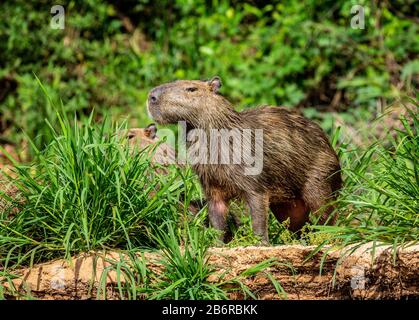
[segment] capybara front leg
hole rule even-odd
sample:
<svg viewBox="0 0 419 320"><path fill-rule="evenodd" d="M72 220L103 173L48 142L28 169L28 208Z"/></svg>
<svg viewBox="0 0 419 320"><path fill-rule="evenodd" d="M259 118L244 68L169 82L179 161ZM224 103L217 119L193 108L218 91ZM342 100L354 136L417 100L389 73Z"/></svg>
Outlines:
<svg viewBox="0 0 419 320"><path fill-rule="evenodd" d="M218 230L222 232L220 238L221 241L224 241L227 222L228 206L226 201L219 199L210 199L208 202L208 213L210 222L212 226L213 227Z"/></svg>
<svg viewBox="0 0 419 320"><path fill-rule="evenodd" d="M261 237L263 244L269 244L268 227L268 198L265 194L261 194L249 193L247 196L247 202L249 207L252 220L252 225L253 231L255 235Z"/></svg>

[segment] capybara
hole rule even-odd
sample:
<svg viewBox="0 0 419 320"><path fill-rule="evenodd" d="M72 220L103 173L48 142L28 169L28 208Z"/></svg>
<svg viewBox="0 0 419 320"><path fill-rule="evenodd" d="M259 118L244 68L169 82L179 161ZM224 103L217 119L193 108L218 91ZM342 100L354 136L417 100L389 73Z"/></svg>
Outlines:
<svg viewBox="0 0 419 320"><path fill-rule="evenodd" d="M174 148L167 143L163 142L159 142L159 138L157 135L157 128L154 124L150 124L145 128L131 128L118 133L119 135L128 139L129 145L134 152L138 152L148 147L150 148L147 151L151 157L151 162L159 164L160 166L155 168L156 172L160 174L167 174L168 172L165 167L166 166L172 164L176 164L176 152ZM197 214L205 205L204 201L192 199L189 203L188 210L194 214ZM182 202L184 201L184 194L182 193L179 200ZM183 210L183 205L180 206Z"/></svg>
<svg viewBox="0 0 419 320"><path fill-rule="evenodd" d="M151 161L165 166L169 164L175 164L176 156L175 150L168 144L163 142L158 144L155 150L152 146L157 144L159 142L159 138L157 135L157 129L154 124L150 124L145 128L131 128L118 133L120 135L127 138L129 142L130 147L139 151L144 149L151 145L148 151L151 155Z"/></svg>
<svg viewBox="0 0 419 320"><path fill-rule="evenodd" d="M263 242L268 242L268 213L270 208L279 221L290 219L289 229L298 232L309 220L309 212L317 215L319 223L334 223L332 200L336 197L342 183L341 178L339 160L336 153L331 146L326 135L318 125L302 116L284 107L270 106L262 106L237 112L231 103L219 93L221 82L220 77L214 77L210 80L180 80L157 86L149 92L147 103L149 113L158 124L167 124L185 121L188 135L198 128L209 136L215 130L250 130L255 141L249 148L248 137L243 139L240 147L244 148L242 154L254 154L258 149L263 150L263 165L259 174L246 174L246 166L245 162L217 163L199 162L191 165L199 178L206 197L210 222L218 230L225 231L229 200L242 198L250 209L254 234L260 236ZM225 152L234 152L234 141L229 141L227 150L216 149L222 157ZM256 139L256 132L262 130L262 141ZM208 152L214 152L214 146L207 146Z"/></svg>

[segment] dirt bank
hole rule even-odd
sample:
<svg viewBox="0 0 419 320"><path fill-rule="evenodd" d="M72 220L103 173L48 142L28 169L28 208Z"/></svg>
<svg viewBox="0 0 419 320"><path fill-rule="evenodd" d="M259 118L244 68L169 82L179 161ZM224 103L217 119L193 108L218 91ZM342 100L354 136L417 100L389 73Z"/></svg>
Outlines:
<svg viewBox="0 0 419 320"><path fill-rule="evenodd" d="M342 258L336 270L336 276L333 284L333 276L337 262L342 256L343 250L332 251L324 255L322 251L309 261L304 260L314 248L296 245L267 247L211 248L209 262L216 268L216 273L211 276L209 281L219 282L219 275L226 273L225 279L233 277L250 267L267 259L275 258L279 263L273 267L266 269L283 287L289 299L402 299L419 297L419 245L401 249L393 256L390 247L377 247L373 260L370 245L364 245L348 256ZM21 290L25 288L38 298L45 299L84 299L95 298L97 284L105 267L111 264L104 259L118 260L127 258L124 254L113 252L105 253L93 253L77 256L68 261L58 260L34 266L30 269L21 270L19 279L14 280L15 286ZM245 278L244 281L259 299L279 299L278 294L264 271L254 276ZM161 269L158 253L144 253L149 268L157 272ZM107 287L112 288L116 281L115 272L110 272L106 277ZM107 298L118 298L110 289ZM240 294L232 294L231 299L241 299ZM319 269L323 258L321 275Z"/></svg>

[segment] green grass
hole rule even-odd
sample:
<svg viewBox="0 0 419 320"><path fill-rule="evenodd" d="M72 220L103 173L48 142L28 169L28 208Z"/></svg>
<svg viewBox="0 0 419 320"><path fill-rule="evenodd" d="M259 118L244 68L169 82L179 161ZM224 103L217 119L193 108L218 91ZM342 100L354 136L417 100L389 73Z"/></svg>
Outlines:
<svg viewBox="0 0 419 320"><path fill-rule="evenodd" d="M35 298L29 293L25 292L16 286L13 281L19 277L18 275L12 272L10 272L6 270L0 270L0 300L5 300L10 298L15 299L21 299L30 300Z"/></svg>
<svg viewBox="0 0 419 320"><path fill-rule="evenodd" d="M390 244L394 246L413 244L419 242L419 138L418 134L419 124L417 101L411 100L413 108L408 109L408 116L402 116L400 120L404 128L391 137L389 132L390 146L382 141L377 141L364 150L351 150L345 145L341 146L341 157L343 164L343 174L345 178L345 185L336 203L339 218L337 226L314 226L319 234L328 234L328 240L322 243L337 242L344 246L352 244L358 245L373 241L379 244Z"/></svg>
<svg viewBox="0 0 419 320"><path fill-rule="evenodd" d="M123 139L110 133L121 128L112 127L105 121L100 125L92 124L92 117L73 127L67 119L60 117L61 131L53 131L53 140L43 151L36 150L37 156L35 161L29 165L17 164L13 174L8 176L11 183L19 189L19 195L17 199L2 195L7 204L7 209L0 213L0 267L47 260L59 256L69 256L78 252L108 248L124 248L155 246L155 242L151 236L149 228L159 225L167 221L177 221L180 216L180 194L191 177L186 174L180 175L177 169L168 170L166 174L158 174L151 163L147 150L130 151Z"/></svg>
<svg viewBox="0 0 419 320"><path fill-rule="evenodd" d="M217 285L208 282L208 278L214 271L214 267L210 266L208 262L208 249L214 238L214 234L209 235L208 229L204 229L198 226L185 227L183 234L177 235L176 230L171 224L166 224L166 226L159 230L154 238L159 244L162 254L162 258L161 262L164 267L164 272L160 275L159 280L155 286L155 291L151 296L152 299L190 299L194 300L199 299L227 299L226 293Z"/></svg>

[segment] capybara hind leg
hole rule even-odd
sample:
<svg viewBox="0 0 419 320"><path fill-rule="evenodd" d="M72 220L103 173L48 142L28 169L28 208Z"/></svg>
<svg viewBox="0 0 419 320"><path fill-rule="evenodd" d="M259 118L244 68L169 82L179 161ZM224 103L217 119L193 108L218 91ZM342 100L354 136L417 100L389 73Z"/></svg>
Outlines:
<svg viewBox="0 0 419 320"><path fill-rule="evenodd" d="M311 212L312 212L315 218L315 219L314 223L320 225L334 225L336 222L337 216L337 212L335 212L335 207L333 204L329 203L335 199L331 197L325 197L320 201L317 200L310 203Z"/></svg>
<svg viewBox="0 0 419 320"><path fill-rule="evenodd" d="M323 154L319 156L316 166L317 170L310 173L303 187L302 196L305 202L314 216L317 218L316 224L334 224L337 218L337 214L333 205L331 202L336 199L338 193L342 186L342 181L339 163L337 159L332 159Z"/></svg>
<svg viewBox="0 0 419 320"><path fill-rule="evenodd" d="M333 214L334 209L333 205L328 203L334 199L330 186L325 183L322 184L318 183L313 184L307 184L304 189L303 197L309 208L311 212L316 218L316 224L327 224L331 225L335 223L336 218L336 214Z"/></svg>
<svg viewBox="0 0 419 320"><path fill-rule="evenodd" d="M282 222L289 218L290 220L289 230L295 232L299 231L304 225L308 222L309 212L308 208L305 203L302 199L295 199L288 202L278 203L272 203L270 206L272 212L275 216L279 222Z"/></svg>

